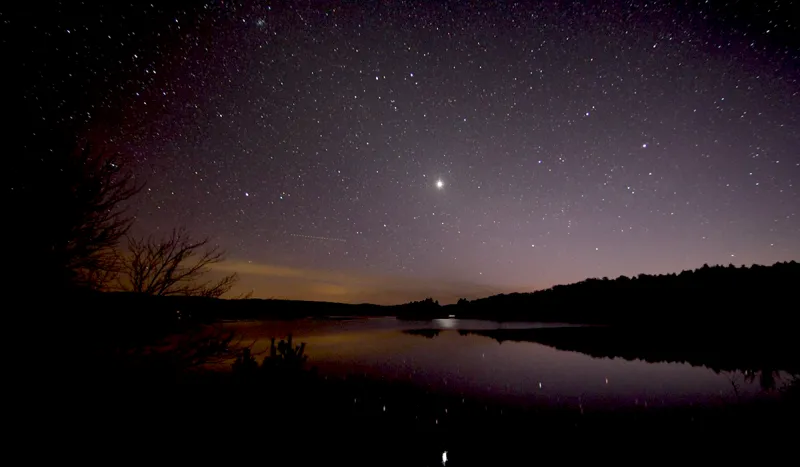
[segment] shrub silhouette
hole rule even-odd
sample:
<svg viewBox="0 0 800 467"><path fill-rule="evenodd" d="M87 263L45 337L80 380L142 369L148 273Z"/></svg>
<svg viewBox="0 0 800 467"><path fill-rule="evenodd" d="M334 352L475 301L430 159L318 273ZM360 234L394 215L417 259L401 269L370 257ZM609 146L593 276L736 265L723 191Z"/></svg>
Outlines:
<svg viewBox="0 0 800 467"><path fill-rule="evenodd" d="M275 337L271 338L268 354L264 358L260 366L258 364L250 348L243 349L232 365L233 373L240 377L251 377L257 374L268 375L294 373L298 373L303 370L308 357L305 354L305 343L293 346L291 333L286 340L280 340L276 346Z"/></svg>

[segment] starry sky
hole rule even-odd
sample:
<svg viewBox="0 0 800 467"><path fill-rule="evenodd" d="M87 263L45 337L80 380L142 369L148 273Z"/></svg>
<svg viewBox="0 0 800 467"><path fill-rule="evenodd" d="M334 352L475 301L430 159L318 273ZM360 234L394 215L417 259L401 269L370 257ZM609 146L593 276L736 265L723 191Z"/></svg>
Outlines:
<svg viewBox="0 0 800 467"><path fill-rule="evenodd" d="M748 264L800 259L800 31L792 2L606 1L602 2L354 1L151 2L56 2L51 9L33 5L2 15L3 49L20 83L24 120L41 135L56 128L123 154L146 189L132 202L135 235L162 234L179 225L224 247L228 258L214 273L239 272L237 292L253 290L254 296L390 304L432 297L444 303L505 292L528 291L594 277L674 272L707 264Z"/></svg>

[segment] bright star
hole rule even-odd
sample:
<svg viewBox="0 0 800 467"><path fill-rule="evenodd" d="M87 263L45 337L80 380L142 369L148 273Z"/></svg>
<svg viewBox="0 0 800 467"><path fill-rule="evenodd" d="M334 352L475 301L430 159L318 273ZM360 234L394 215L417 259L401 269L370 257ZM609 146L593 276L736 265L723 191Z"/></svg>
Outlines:
<svg viewBox="0 0 800 467"><path fill-rule="evenodd" d="M436 186L438 189L442 189L444 185L444 182L440 179L436 181Z"/></svg>

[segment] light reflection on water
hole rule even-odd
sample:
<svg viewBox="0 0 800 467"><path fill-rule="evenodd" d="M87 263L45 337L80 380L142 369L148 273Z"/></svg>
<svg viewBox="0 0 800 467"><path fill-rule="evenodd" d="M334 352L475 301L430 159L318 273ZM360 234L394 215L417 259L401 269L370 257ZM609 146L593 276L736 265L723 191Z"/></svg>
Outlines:
<svg viewBox="0 0 800 467"><path fill-rule="evenodd" d="M539 323L498 323L474 320L440 319L429 321L404 321L393 318L275 321L230 323L243 337L243 343L253 343L253 352L261 352L268 346L271 337L282 338L291 333L297 342L305 342L310 365L317 366L321 373L334 375L361 374L379 378L406 381L440 391L492 397L527 405L540 403L585 406L657 406L694 403L723 403L758 394L761 389L756 381L748 381L739 373L717 373L707 368L681 363L650 363L638 360L630 361L619 358L594 358L578 352L563 351L532 342L502 342L478 335L459 335L458 330L522 329L564 326ZM424 330L416 336L405 331Z"/></svg>

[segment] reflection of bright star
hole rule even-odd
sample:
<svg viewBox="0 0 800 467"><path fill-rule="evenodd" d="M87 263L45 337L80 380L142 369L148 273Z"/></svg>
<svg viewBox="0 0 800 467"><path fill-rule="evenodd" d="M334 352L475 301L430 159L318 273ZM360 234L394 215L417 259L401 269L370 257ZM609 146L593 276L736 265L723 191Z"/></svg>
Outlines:
<svg viewBox="0 0 800 467"><path fill-rule="evenodd" d="M436 186L437 188L442 189L444 185L444 183L440 178L438 181L437 179Z"/></svg>

